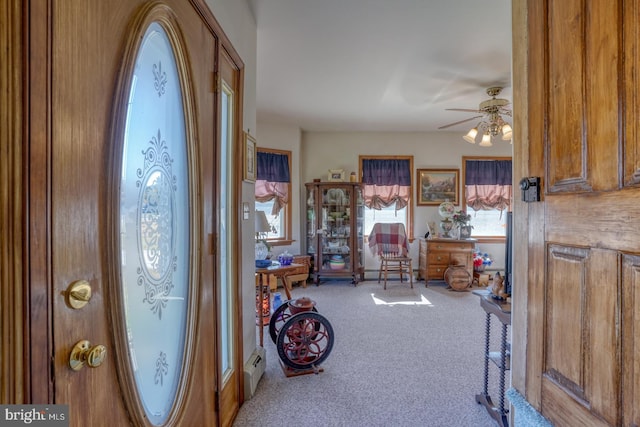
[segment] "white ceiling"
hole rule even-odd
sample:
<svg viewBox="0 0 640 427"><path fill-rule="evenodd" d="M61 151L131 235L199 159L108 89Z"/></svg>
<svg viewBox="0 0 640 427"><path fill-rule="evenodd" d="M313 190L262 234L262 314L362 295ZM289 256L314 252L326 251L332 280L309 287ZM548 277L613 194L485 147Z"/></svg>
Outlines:
<svg viewBox="0 0 640 427"><path fill-rule="evenodd" d="M500 98L511 99L511 0L248 0L257 21L257 120L289 124L308 131L434 131L440 126L473 117L474 113L445 111L446 108L478 108L479 103L488 98L484 90L490 86L505 86ZM466 132L476 121L471 121L445 130Z"/></svg>

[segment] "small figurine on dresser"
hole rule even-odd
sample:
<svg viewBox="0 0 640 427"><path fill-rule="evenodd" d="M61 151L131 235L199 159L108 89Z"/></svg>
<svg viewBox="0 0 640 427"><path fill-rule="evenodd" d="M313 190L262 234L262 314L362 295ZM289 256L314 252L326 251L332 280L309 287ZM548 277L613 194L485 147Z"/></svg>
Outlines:
<svg viewBox="0 0 640 427"><path fill-rule="evenodd" d="M494 276L492 284L490 288L491 294L493 298L504 300L510 296L506 291L504 282L504 278L498 271Z"/></svg>

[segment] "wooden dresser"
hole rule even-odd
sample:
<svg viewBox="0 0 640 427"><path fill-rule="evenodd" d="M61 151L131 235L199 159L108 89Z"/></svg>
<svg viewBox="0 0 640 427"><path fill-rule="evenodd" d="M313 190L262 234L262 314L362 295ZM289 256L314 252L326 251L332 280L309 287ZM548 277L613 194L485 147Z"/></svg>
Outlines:
<svg viewBox="0 0 640 427"><path fill-rule="evenodd" d="M466 239L462 240L448 239L439 239L420 239L419 266L418 279L424 279L428 285L428 280L444 280L444 274L447 268L451 265L465 265L470 277L473 277L473 251L476 243L476 239Z"/></svg>

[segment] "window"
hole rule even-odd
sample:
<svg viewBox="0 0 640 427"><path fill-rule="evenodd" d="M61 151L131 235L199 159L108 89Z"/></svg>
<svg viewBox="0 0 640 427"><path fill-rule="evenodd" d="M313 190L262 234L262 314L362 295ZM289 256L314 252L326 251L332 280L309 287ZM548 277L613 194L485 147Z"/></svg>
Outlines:
<svg viewBox="0 0 640 427"><path fill-rule="evenodd" d="M291 189L291 180L290 176L291 164L291 151L257 147L257 175L255 191L255 209L265 213L271 229L266 238L270 245L287 245L291 243L291 205L290 201Z"/></svg>
<svg viewBox="0 0 640 427"><path fill-rule="evenodd" d="M360 156L359 164L365 202L364 217L364 235L368 237L375 222L386 223L400 222L404 224L410 241L413 240L412 205L411 196L413 192L412 186L413 180L413 156Z"/></svg>
<svg viewBox="0 0 640 427"><path fill-rule="evenodd" d="M407 220L407 206L396 211L395 206L391 206L387 207L384 207L379 210L364 207L364 235L369 236L375 223L394 223L399 222L404 224L406 229L408 229Z"/></svg>
<svg viewBox="0 0 640 427"><path fill-rule="evenodd" d="M464 190L464 197L463 206L466 212L471 215L472 237L484 242L504 241L506 234L506 225L507 217L506 212L511 211L512 201L512 162L510 157L463 157L462 162Z"/></svg>

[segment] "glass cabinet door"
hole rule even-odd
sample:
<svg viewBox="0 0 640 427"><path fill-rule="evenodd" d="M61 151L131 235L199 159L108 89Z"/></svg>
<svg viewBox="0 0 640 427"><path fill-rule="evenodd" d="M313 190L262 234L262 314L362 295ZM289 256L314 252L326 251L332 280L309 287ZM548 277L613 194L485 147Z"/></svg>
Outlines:
<svg viewBox="0 0 640 427"><path fill-rule="evenodd" d="M355 187L356 199L355 205L353 209L355 210L355 221L351 222L355 224L355 237L354 254L357 254L356 264L360 269L364 264L364 202L361 187Z"/></svg>
<svg viewBox="0 0 640 427"><path fill-rule="evenodd" d="M306 213L307 211L306 230L306 240L307 254L312 256L312 260L315 257L317 244L317 229L316 206L316 186L307 186Z"/></svg>
<svg viewBox="0 0 640 427"><path fill-rule="evenodd" d="M323 231L321 237L321 244L322 254L320 260L319 270L335 272L350 272L352 269L350 239L352 230L350 226L351 204L351 187L329 186L324 186L321 191L321 227Z"/></svg>

